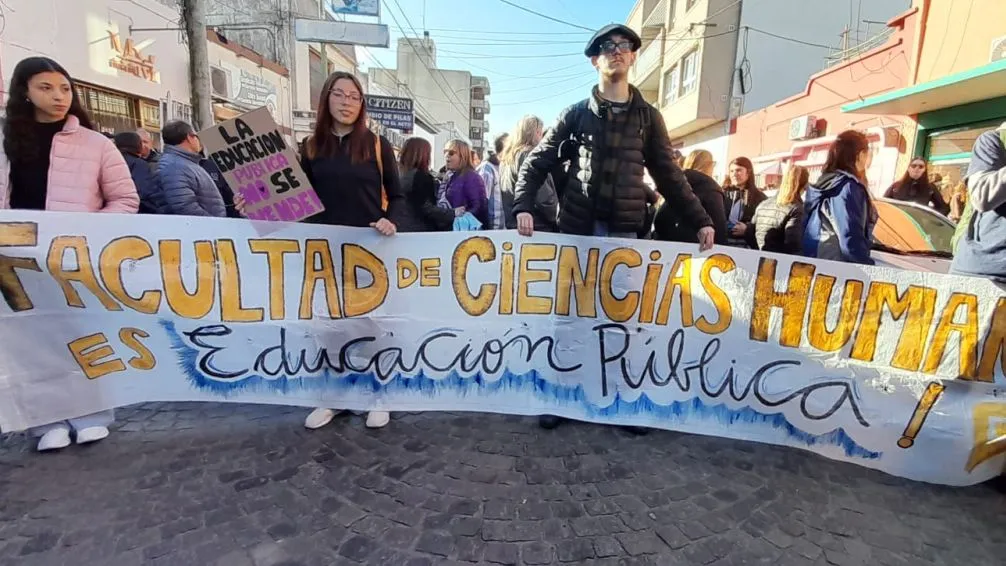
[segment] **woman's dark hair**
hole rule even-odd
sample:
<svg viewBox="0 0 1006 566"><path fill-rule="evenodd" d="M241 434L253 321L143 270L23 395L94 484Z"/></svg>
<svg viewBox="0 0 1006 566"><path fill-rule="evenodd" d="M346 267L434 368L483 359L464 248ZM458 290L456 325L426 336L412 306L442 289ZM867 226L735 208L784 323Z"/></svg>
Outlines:
<svg viewBox="0 0 1006 566"><path fill-rule="evenodd" d="M87 113L82 106L77 95L74 82L67 71L58 62L46 57L30 57L20 61L16 66L11 77L9 90L7 94L6 117L3 122L3 150L10 162L17 163L39 159L39 144L36 143L33 125L35 121L35 107L28 97L30 79L41 73L50 72L60 73L69 81L71 89L71 103L67 114L76 117L82 127L94 130L93 125Z"/></svg>
<svg viewBox="0 0 1006 566"><path fill-rule="evenodd" d="M431 144L425 139L416 137L412 137L406 141L401 151L399 159L399 163L403 171L413 169L424 172L428 172L430 167L432 150Z"/></svg>
<svg viewBox="0 0 1006 566"><path fill-rule="evenodd" d="M316 122L314 133L305 143L306 154L309 158L334 156L336 144L336 137L333 131L335 120L330 111L329 100L332 91L337 81L345 79L351 81L359 91L362 98L360 112L347 139L348 151L351 162L355 164L364 162L374 157L374 134L370 132L367 126L367 116L365 99L362 85L357 77L347 72L339 71L329 76L322 88L317 105Z"/></svg>
<svg viewBox="0 0 1006 566"><path fill-rule="evenodd" d="M125 152L134 155L139 156L142 150L142 141L138 133L132 132L122 132L114 135L114 142L116 146L121 152Z"/></svg>
<svg viewBox="0 0 1006 566"><path fill-rule="evenodd" d="M922 162L924 167L923 175L918 178L924 182L928 182L928 167L925 158L920 156L916 156L909 162L909 166L897 184L900 187L905 187L910 185L913 180L910 176L911 163Z"/></svg>
<svg viewBox="0 0 1006 566"><path fill-rule="evenodd" d="M865 183L864 172L858 171L856 167L858 156L864 151L869 150L869 140L865 134L856 130L848 130L839 134L829 149L827 158L821 174L831 173L837 171L844 171L855 176Z"/></svg>
<svg viewBox="0 0 1006 566"><path fill-rule="evenodd" d="M738 187L744 189L743 203L746 205L751 197L758 189L755 180L755 176L752 161L746 157L738 157L730 162L729 166L737 165L747 170L747 179L743 187ZM724 190L733 187L733 180L728 174L726 183L724 185Z"/></svg>

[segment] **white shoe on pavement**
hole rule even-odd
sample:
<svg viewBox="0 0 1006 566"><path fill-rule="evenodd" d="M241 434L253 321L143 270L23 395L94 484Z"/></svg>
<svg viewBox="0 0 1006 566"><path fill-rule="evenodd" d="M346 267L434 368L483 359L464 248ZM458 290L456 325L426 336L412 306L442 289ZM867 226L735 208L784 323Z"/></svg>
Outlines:
<svg viewBox="0 0 1006 566"><path fill-rule="evenodd" d="M390 420L390 413L383 411L372 411L368 413L366 421L366 428L382 428L389 424Z"/></svg>
<svg viewBox="0 0 1006 566"><path fill-rule="evenodd" d="M317 429L325 426L331 422L335 416L339 414L342 410L337 410L326 408L316 408L306 418L304 426L309 429Z"/></svg>
<svg viewBox="0 0 1006 566"><path fill-rule="evenodd" d="M79 445L86 444L102 440L109 436L109 431L107 427L101 426L95 427L88 427L77 431L76 438L76 443Z"/></svg>
<svg viewBox="0 0 1006 566"><path fill-rule="evenodd" d="M64 425L52 429L41 436L36 449L41 452L61 449L71 445L70 431L69 427Z"/></svg>

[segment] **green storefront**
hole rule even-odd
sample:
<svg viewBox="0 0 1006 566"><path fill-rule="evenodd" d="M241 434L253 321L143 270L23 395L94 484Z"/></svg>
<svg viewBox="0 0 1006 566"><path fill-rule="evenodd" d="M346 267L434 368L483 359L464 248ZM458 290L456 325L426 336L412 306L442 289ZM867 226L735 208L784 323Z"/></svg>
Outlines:
<svg viewBox="0 0 1006 566"><path fill-rule="evenodd" d="M941 189L946 193L960 181L966 171L974 142L981 133L998 128L1006 122L1006 60L1000 60L973 69L886 93L843 106L842 112L902 116L916 116L918 127L914 148L905 148L915 156L923 156L928 161L930 176L938 175L942 177Z"/></svg>
<svg viewBox="0 0 1006 566"><path fill-rule="evenodd" d="M966 172L975 140L985 131L998 129L1006 120L1006 97L997 98L920 114L917 119L919 126L916 140L915 155L923 155L929 163L930 175L939 174L951 188L963 177Z"/></svg>

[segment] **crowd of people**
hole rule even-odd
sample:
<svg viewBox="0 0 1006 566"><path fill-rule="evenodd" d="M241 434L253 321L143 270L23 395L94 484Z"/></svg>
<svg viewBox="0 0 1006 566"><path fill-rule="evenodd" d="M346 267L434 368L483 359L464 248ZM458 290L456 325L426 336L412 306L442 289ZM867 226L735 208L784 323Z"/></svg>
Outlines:
<svg viewBox="0 0 1006 566"><path fill-rule="evenodd" d="M807 168L790 166L775 197L769 198L758 188L751 160L742 156L730 161L728 180L719 184L713 177L716 162L708 151L697 150L684 157L672 149L662 115L626 80L642 41L627 26L612 24L596 32L583 51L598 71L598 81L587 98L565 109L551 129L537 116L524 116L509 134L496 138L489 156L483 161L465 140L452 140L442 148L445 166L433 172L433 146L421 137L408 139L397 155L391 142L369 130L362 85L353 74L338 72L327 78L318 100L315 130L299 147L300 163L326 210L304 221L331 226L370 227L386 237L401 232L465 231L514 229L528 238L541 231L599 237L644 238L697 244L701 252L722 245L871 265L872 232L879 216L865 178L872 156L866 136L855 129L839 134L831 146L821 176L812 182ZM157 152L147 131L121 132L108 139L96 132L78 100L69 73L49 58L33 57L19 62L11 79L0 159L1 208L104 213L148 213L241 218L245 199L233 193L213 163L205 158L197 132L186 122L168 122L161 131L164 151ZM954 270L959 273L1006 279L1006 207L1006 155L1001 138L993 132L979 140L966 180L968 199L960 208L962 231ZM39 451L64 448L74 439L79 445L105 438L114 413L109 411L37 428ZM924 160L913 160L906 174L888 190L887 196L945 209L950 208L928 181ZM326 426L340 410L323 406L310 412L304 425L312 430ZM375 429L387 425L391 415L379 407L367 414L366 425ZM546 415L539 418L542 427L554 428L562 419ZM647 429L629 426L632 432L643 435Z"/></svg>

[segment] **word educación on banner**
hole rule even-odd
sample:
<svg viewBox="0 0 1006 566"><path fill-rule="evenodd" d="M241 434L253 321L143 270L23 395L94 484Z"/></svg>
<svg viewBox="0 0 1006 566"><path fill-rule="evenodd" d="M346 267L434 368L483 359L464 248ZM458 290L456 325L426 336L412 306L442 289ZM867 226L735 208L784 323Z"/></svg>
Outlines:
<svg viewBox="0 0 1006 566"><path fill-rule="evenodd" d="M31 386L8 384L34 375L20 366L16 340L0 347L0 427L26 427L114 406L153 400L222 400L369 409L377 400L389 410L476 410L522 414L556 414L603 423L633 424L795 446L911 478L956 485L980 482L1003 471L1006 407L1000 384L1006 359L1006 299L988 282L730 250L699 256L692 245L636 242L553 235L520 240L514 233L402 235L381 239L368 230L284 224L268 237L257 237L248 223L193 218L182 240L163 218L125 218L111 225L93 216L7 212L0 224L0 290L9 309L0 319L52 352L68 352L63 390L75 392L64 402L31 397ZM240 171L241 150L256 158L282 142L238 126L227 132L229 152L215 153L213 160ZM79 226L76 236L55 226Z"/></svg>

